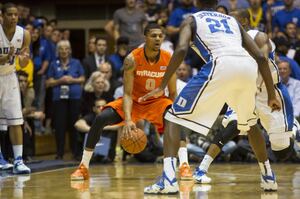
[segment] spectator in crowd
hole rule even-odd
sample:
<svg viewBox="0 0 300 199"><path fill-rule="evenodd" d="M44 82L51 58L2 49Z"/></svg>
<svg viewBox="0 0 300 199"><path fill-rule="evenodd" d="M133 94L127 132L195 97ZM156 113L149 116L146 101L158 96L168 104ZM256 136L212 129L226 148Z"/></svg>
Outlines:
<svg viewBox="0 0 300 199"><path fill-rule="evenodd" d="M248 10L250 17L250 26L252 29L256 29L260 31L265 32L266 30L266 22L264 16L263 18L262 0L249 0L250 6L248 9Z"/></svg>
<svg viewBox="0 0 300 199"><path fill-rule="evenodd" d="M30 9L29 7L19 4L17 7L18 7L19 17L18 21L18 25L22 26L23 27L24 27L29 23Z"/></svg>
<svg viewBox="0 0 300 199"><path fill-rule="evenodd" d="M290 63L291 69L291 77L295 78L296 79L300 80L300 67L296 61L286 56L288 52L290 46L288 40L284 37L277 37L273 40L276 46L276 52L275 50L277 57L276 55L277 60L286 61L287 61Z"/></svg>
<svg viewBox="0 0 300 199"><path fill-rule="evenodd" d="M218 5L216 9L216 11L224 14L228 15L229 12L228 11L227 7L226 7L222 5Z"/></svg>
<svg viewBox="0 0 300 199"><path fill-rule="evenodd" d="M288 50L287 57L294 59L300 66L300 42L299 37L300 35L297 35L297 28L295 23L289 22L286 26L285 34L282 36L285 36L289 42L290 44L290 49Z"/></svg>
<svg viewBox="0 0 300 199"><path fill-rule="evenodd" d="M61 40L57 45L57 50L58 58L52 62L49 68L47 78L47 86L52 87L53 95L52 99L53 101L53 126L55 130L56 138L57 150L56 155L56 159L63 159L64 152L65 136L66 132L69 131L71 150L74 158L78 158L79 154L77 139L77 132L74 126L75 123L79 117L80 112L81 98L82 88L81 86L85 79L84 76L84 72L83 68L78 60L71 57L71 46L68 40Z"/></svg>
<svg viewBox="0 0 300 199"><path fill-rule="evenodd" d="M147 20L144 12L136 8L136 0L125 0L126 4L125 7L116 10L113 16L114 22L114 38L116 42L120 36L124 36L129 38L129 49L131 50L137 47L144 41L143 34L143 30L147 22Z"/></svg>
<svg viewBox="0 0 300 199"><path fill-rule="evenodd" d="M67 29L63 31L62 34L62 40L66 40L70 41L70 33L71 35L70 30Z"/></svg>
<svg viewBox="0 0 300 199"><path fill-rule="evenodd" d="M33 82L34 80L35 99L34 103L35 107L39 110L43 110L45 91L44 92L45 84L45 75L51 58L48 50L49 46L45 39L41 39L40 30L42 29L38 28L34 28L33 30L32 37L32 48L31 50L33 59L34 67L34 75Z"/></svg>
<svg viewBox="0 0 300 199"><path fill-rule="evenodd" d="M181 24L183 20L190 16L192 14L198 11L198 9L194 6L193 1L194 0L181 0L181 6L172 11L170 15L167 27L167 35L170 36L172 42L176 44L178 39L178 35L180 27Z"/></svg>
<svg viewBox="0 0 300 199"><path fill-rule="evenodd" d="M55 60L57 55L56 54L56 46L59 41L61 32L57 29L53 29L53 30L50 36L48 41L50 54L51 60L51 61Z"/></svg>
<svg viewBox="0 0 300 199"><path fill-rule="evenodd" d="M285 84L287 88L292 101L293 106L294 110L294 116L299 119L300 113L300 81L291 77L290 78L291 72L291 68L289 62L285 61L281 61L278 63L279 73L283 83Z"/></svg>
<svg viewBox="0 0 300 199"><path fill-rule="evenodd" d="M49 26L50 25L54 28L52 29L57 29L57 23L58 23L57 19L51 19L49 22Z"/></svg>
<svg viewBox="0 0 300 199"><path fill-rule="evenodd" d="M96 50L96 52L86 57L83 61L83 63L85 74L86 79L88 79L92 73L99 69L100 65L108 61L109 59L109 58L106 53L107 53L107 41L105 38L101 37L97 37L95 40Z"/></svg>
<svg viewBox="0 0 300 199"><path fill-rule="evenodd" d="M24 106L29 107L31 107L33 103L34 97L35 99L35 94L33 86L33 80L34 66L32 60L30 59L28 63L25 67L21 67L19 63L19 59L17 57L16 62L16 70L18 71L22 71L26 73L27 75L26 80L27 78L28 84L26 86L26 95L24 95Z"/></svg>
<svg viewBox="0 0 300 199"><path fill-rule="evenodd" d="M24 119L23 130L23 147L24 145L23 152L23 159L28 162L32 160L32 156L36 155L35 154L35 132L33 119L43 119L44 117L44 113L39 111L35 111L35 108L31 106L33 100L32 98L28 99L28 92L30 91L28 87L28 81L29 75L25 72L21 70L17 72L20 89L21 94L22 110L23 115Z"/></svg>
<svg viewBox="0 0 300 199"><path fill-rule="evenodd" d="M95 41L96 43L96 38L95 36L91 36L88 41L88 44L87 49L88 55L93 55L96 51L96 46Z"/></svg>
<svg viewBox="0 0 300 199"><path fill-rule="evenodd" d="M276 36L278 32L284 32L287 23L292 22L296 24L299 29L300 25L300 9L294 7L293 4L294 0L284 0L284 4L285 6L283 10L278 11L275 15L272 23L275 36Z"/></svg>
<svg viewBox="0 0 300 199"><path fill-rule="evenodd" d="M125 58L128 53L128 51L129 39L126 37L122 37L122 36L117 39L116 49L115 53L109 56L109 60L113 65L116 73L116 77L119 79L120 79L122 74L121 70L123 65L123 62Z"/></svg>
<svg viewBox="0 0 300 199"><path fill-rule="evenodd" d="M266 0L264 4L263 2L263 11L265 16L269 11L269 13L272 19L273 16L274 17L275 14L279 11L283 9L284 9L284 2L281 0Z"/></svg>
<svg viewBox="0 0 300 199"><path fill-rule="evenodd" d="M96 99L103 99L106 101L111 100L107 92L109 90L110 86L109 81L106 79L104 74L103 74L99 71L95 71L95 73L94 71L88 80L87 80L82 97L81 104L81 115L86 115L93 112L92 108Z"/></svg>
<svg viewBox="0 0 300 199"><path fill-rule="evenodd" d="M240 9L247 9L249 6L249 2L246 0L219 0L218 5L222 5L226 7L229 11L230 12Z"/></svg>
<svg viewBox="0 0 300 199"><path fill-rule="evenodd" d="M112 65L108 62L104 62L106 63L101 64L99 68L99 70L109 82L110 83L110 87L107 94L108 94L109 99L107 99L107 102L113 101L114 100L113 96L116 89L116 88L120 86L121 84L117 79L112 76L113 72L112 71Z"/></svg>
<svg viewBox="0 0 300 199"><path fill-rule="evenodd" d="M97 100L96 98L91 112L84 115L75 123L75 127L79 132L88 133L97 115L101 112L103 108L106 104L106 100L102 99L103 98L98 98ZM106 137L106 138L110 139L110 144L108 154L104 157L97 157L98 160L100 158L100 161L106 163L111 162L114 160L115 154L116 141L117 137L117 132L114 131L120 127L116 126L106 126L104 130L102 136ZM85 136L85 141L87 137L87 133ZM94 155L95 157L95 152Z"/></svg>
<svg viewBox="0 0 300 199"><path fill-rule="evenodd" d="M190 79L192 75L192 71L190 65L189 65L184 62L182 62L182 63L178 68L176 71L177 78L185 82L188 82Z"/></svg>
<svg viewBox="0 0 300 199"><path fill-rule="evenodd" d="M161 7L159 3L158 5L156 0L145 0L144 5L144 9L147 21L149 22L147 23L153 23L157 21L159 17L159 13L162 8Z"/></svg>

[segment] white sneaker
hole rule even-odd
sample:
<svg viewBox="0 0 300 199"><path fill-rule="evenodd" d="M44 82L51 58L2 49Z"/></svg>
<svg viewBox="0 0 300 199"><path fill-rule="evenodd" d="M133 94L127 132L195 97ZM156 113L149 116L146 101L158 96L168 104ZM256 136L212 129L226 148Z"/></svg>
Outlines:
<svg viewBox="0 0 300 199"><path fill-rule="evenodd" d="M211 178L206 175L207 172L204 171L199 169L199 167L196 167L196 170L194 172L193 177L196 183L205 184L209 184L211 182Z"/></svg>
<svg viewBox="0 0 300 199"><path fill-rule="evenodd" d="M261 184L260 184L262 189L265 191L277 191L278 187L276 180L275 174L272 171L272 176L267 176L261 175Z"/></svg>
<svg viewBox="0 0 300 199"><path fill-rule="evenodd" d="M13 170L13 174L30 174L31 172L30 168L27 167L24 163L22 159L22 157L18 157L14 162Z"/></svg>
<svg viewBox="0 0 300 199"><path fill-rule="evenodd" d="M4 158L1 152L0 154L0 170L5 170L10 169L14 166L13 165L7 162Z"/></svg>
<svg viewBox="0 0 300 199"><path fill-rule="evenodd" d="M158 181L154 184L144 188L144 193L147 194L177 194L179 190L178 184L176 178L175 178L172 180L170 180L166 175L164 171L162 175L162 176L159 177Z"/></svg>

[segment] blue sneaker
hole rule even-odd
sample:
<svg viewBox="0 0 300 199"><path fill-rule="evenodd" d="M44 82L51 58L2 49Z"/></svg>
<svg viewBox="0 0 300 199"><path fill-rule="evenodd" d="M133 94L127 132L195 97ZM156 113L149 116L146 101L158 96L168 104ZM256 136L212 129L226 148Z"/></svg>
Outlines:
<svg viewBox="0 0 300 199"><path fill-rule="evenodd" d="M0 154L0 169L3 170L11 169L13 166L13 165L7 162L4 158L1 152Z"/></svg>
<svg viewBox="0 0 300 199"><path fill-rule="evenodd" d="M262 175L261 176L261 188L265 191L277 191L278 187L276 180L276 177L273 171L272 172L272 176Z"/></svg>
<svg viewBox="0 0 300 199"><path fill-rule="evenodd" d="M171 180L166 176L165 172L163 172L162 176L160 176L155 184L149 186L144 188L144 194L177 194L179 190L178 184L176 178L175 178Z"/></svg>
<svg viewBox="0 0 300 199"><path fill-rule="evenodd" d="M211 182L211 178L209 178L206 174L207 172L202 170L201 171L199 167L196 167L196 170L194 172L193 177L196 183L205 184L207 184Z"/></svg>
<svg viewBox="0 0 300 199"><path fill-rule="evenodd" d="M21 156L17 157L14 161L13 172L13 174L30 174L31 172L30 168L29 168L25 165Z"/></svg>

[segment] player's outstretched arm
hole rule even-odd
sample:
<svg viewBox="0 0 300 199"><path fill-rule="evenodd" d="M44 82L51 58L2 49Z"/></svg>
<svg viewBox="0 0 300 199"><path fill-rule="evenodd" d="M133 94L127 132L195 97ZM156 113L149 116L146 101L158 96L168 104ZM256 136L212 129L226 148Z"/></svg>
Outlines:
<svg viewBox="0 0 300 199"><path fill-rule="evenodd" d="M144 96L139 99L139 101L144 101L151 97L155 96L159 94L165 89L168 84L169 81L177 69L184 59L188 50L190 42L191 41L193 32L192 32L194 25L194 21L192 17L188 17L182 24L180 28L179 36L179 40L176 48L174 52L168 65L167 70L163 78L161 85Z"/></svg>
<svg viewBox="0 0 300 199"><path fill-rule="evenodd" d="M31 38L30 33L26 30L24 30L24 40L23 44L19 57L19 63L21 67L25 67L28 63L30 58L30 46Z"/></svg>
<svg viewBox="0 0 300 199"><path fill-rule="evenodd" d="M125 59L123 64L124 72L123 78L124 80L124 88L123 105L123 109L125 116L125 125L123 129L123 136L128 138L130 135L131 130L135 130L136 128L135 124L132 120L131 116L132 108L132 102L133 104L132 98L132 94L134 78L135 64L134 58L132 54L129 54Z"/></svg>
<svg viewBox="0 0 300 199"><path fill-rule="evenodd" d="M259 70L264 80L267 89L268 95L269 106L274 110L280 110L281 107L280 103L276 98L273 81L272 78L270 70L268 64L268 60L260 50L254 41L249 35L243 28L240 24L240 28L241 32L243 41L243 46L257 62Z"/></svg>

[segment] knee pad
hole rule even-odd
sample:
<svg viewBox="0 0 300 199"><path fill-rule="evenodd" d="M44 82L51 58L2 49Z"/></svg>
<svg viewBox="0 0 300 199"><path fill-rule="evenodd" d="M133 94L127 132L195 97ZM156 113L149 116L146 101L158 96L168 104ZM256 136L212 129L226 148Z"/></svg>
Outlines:
<svg viewBox="0 0 300 199"><path fill-rule="evenodd" d="M284 161L286 160L293 155L294 151L294 143L292 139L290 139L290 143L288 147L282 150L276 151L272 150L274 154L279 161Z"/></svg>
<svg viewBox="0 0 300 199"><path fill-rule="evenodd" d="M217 133L214 138L212 142L214 144L215 144L221 148L229 141L231 140L238 135L240 131L237 128L237 122L238 121L234 120L230 122L229 122L225 129L222 131L217 132Z"/></svg>
<svg viewBox="0 0 300 199"><path fill-rule="evenodd" d="M269 136L269 140L271 144L271 147L273 151L280 151L285 149L289 147L291 140L290 142L291 133L289 132L285 132L281 133L270 133Z"/></svg>

